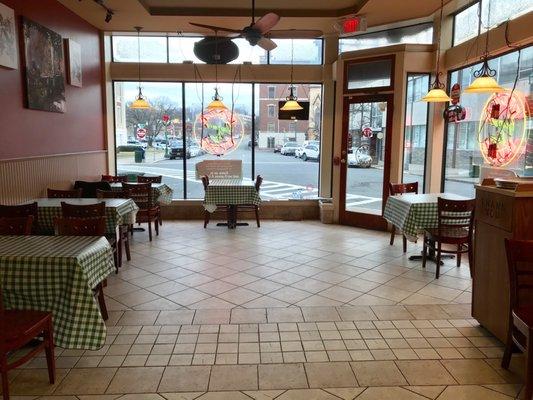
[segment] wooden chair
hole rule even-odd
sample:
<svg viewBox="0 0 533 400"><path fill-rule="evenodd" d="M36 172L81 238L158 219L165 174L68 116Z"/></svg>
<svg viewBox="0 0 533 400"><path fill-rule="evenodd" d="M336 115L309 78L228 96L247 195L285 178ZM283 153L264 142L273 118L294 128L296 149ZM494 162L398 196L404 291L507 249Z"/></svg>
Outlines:
<svg viewBox="0 0 533 400"><path fill-rule="evenodd" d="M239 210L237 211L253 211L255 214L256 222L258 229L260 226L259 206L254 204L249 204L244 205L238 205L237 209ZM256 178L254 187L259 194L261 184L262 184L263 179L259 174Z"/></svg>
<svg viewBox="0 0 533 400"><path fill-rule="evenodd" d="M22 365L42 351L45 351L47 363L49 380L50 384L55 384L55 366L53 332L52 315L50 312L23 310L5 310L3 305L2 296L2 291L0 285L0 370L2 385L3 400L9 400L9 388L8 371ZM42 341L37 341L38 345L34 347L23 356L18 358L12 362L8 362L8 355L22 348L36 338L42 338Z"/></svg>
<svg viewBox="0 0 533 400"><path fill-rule="evenodd" d="M23 217L0 217L0 235L31 235L34 217L30 215Z"/></svg>
<svg viewBox="0 0 533 400"><path fill-rule="evenodd" d="M113 175L102 175L101 177L101 181L103 181L111 183L118 183L127 182L128 178L127 175L121 175L117 176Z"/></svg>
<svg viewBox="0 0 533 400"><path fill-rule="evenodd" d="M122 187L128 190L129 196L137 205L139 208L136 218L136 222L140 224L143 223L148 223L149 240L152 241L152 222L155 223L156 236L159 234L159 226L158 219L160 214L159 207L154 203L151 183L130 184L126 183L122 183Z"/></svg>
<svg viewBox="0 0 533 400"><path fill-rule="evenodd" d="M157 176L144 176L138 175L137 178L137 182L140 183L161 183L162 181L162 177L161 175Z"/></svg>
<svg viewBox="0 0 533 400"><path fill-rule="evenodd" d="M393 195L409 193L413 193L418 194L418 182L412 182L414 183L396 184L389 183L389 195ZM391 247L394 243L396 232L396 227L394 224L391 231L390 243ZM403 240L403 252L406 253L407 249L407 240L406 236L402 234Z"/></svg>
<svg viewBox="0 0 533 400"><path fill-rule="evenodd" d="M438 197L438 227L425 230L424 235L422 267L425 268L428 248L437 252L436 269L436 280L440 275L440 262L442 253L455 254L457 258L457 268L461 263L461 257L462 253L468 253L470 271L471 277L473 274L473 248L472 243L475 200L450 200ZM455 246L456 250L442 250L442 244Z"/></svg>
<svg viewBox="0 0 533 400"><path fill-rule="evenodd" d="M127 260L131 262L131 257L129 237L129 225L119 225L119 233L120 243L124 244L124 248L126 255ZM129 191L124 189L120 190L113 190L107 191L97 190L97 198L101 199L122 198L120 199L129 198ZM118 252L120 259L119 263L121 266L122 258L122 246L119 246Z"/></svg>
<svg viewBox="0 0 533 400"><path fill-rule="evenodd" d="M230 208L226 205L219 205L215 206L217 207L213 214L216 212L223 212L227 213L229 209ZM206 193L209 185L209 180L208 176L202 176L201 178L204 190ZM210 220L210 217L212 213L210 213L206 210L204 210L204 229L206 228Z"/></svg>
<svg viewBox="0 0 533 400"><path fill-rule="evenodd" d="M74 189L82 189L82 198L96 198L96 190L111 190L110 183L105 181L90 182L84 181L76 181L74 185Z"/></svg>
<svg viewBox="0 0 533 400"><path fill-rule="evenodd" d="M505 243L508 265L510 288L510 315L508 337L503 358L501 364L504 369L508 369L511 359L513 351L517 349L526 354L526 379L524 395L524 399L531 400L533 397L533 297L530 295L533 288L533 240L517 240L505 239Z"/></svg>
<svg viewBox="0 0 533 400"><path fill-rule="evenodd" d="M37 231L38 207L38 202L33 202L33 203L21 205L0 205L0 217L9 217L7 218L16 217L21 217L32 216L33 218L32 233L35 233Z"/></svg>
<svg viewBox="0 0 533 400"><path fill-rule="evenodd" d="M50 198L81 198L82 196L82 190L80 189L67 190L47 189L47 197Z"/></svg>
<svg viewBox="0 0 533 400"><path fill-rule="evenodd" d="M89 218L71 218L63 217L55 219L55 226L58 234L64 236L105 236L106 226L105 217ZM108 314L103 291L103 282L99 282L93 290L95 297L97 297L103 320L108 320Z"/></svg>

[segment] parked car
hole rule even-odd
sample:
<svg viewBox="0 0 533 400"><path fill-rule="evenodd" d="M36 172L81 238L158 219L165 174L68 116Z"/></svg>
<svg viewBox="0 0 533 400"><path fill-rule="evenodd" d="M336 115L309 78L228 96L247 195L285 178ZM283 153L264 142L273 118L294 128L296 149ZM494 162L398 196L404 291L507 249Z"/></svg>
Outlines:
<svg viewBox="0 0 533 400"><path fill-rule="evenodd" d="M311 144L302 148L302 153L301 157L303 161L307 161L309 159L318 160L320 155L319 147L317 145Z"/></svg>
<svg viewBox="0 0 533 400"><path fill-rule="evenodd" d="M276 144L274 148L274 153L276 153L280 152L283 145L281 144Z"/></svg>
<svg viewBox="0 0 533 400"><path fill-rule="evenodd" d="M187 150L186 152L184 151L183 142L181 139L176 139L171 141L170 142L170 152L169 159L173 160L174 159L181 159L185 156L183 155L186 154L187 159L191 158L190 146L187 146Z"/></svg>
<svg viewBox="0 0 533 400"><path fill-rule="evenodd" d="M295 151L298 146L299 145L295 142L286 142L282 147L280 150L280 154L283 155L294 155L295 153Z"/></svg>
<svg viewBox="0 0 533 400"><path fill-rule="evenodd" d="M252 146L252 142L250 139L248 142L248 148L251 148ZM254 140L254 147L257 147L258 145L258 144L257 140Z"/></svg>
<svg viewBox="0 0 533 400"><path fill-rule="evenodd" d="M360 150L361 149L357 149L351 153L349 153L347 159L349 168L350 167L365 168L369 168L372 164L372 157L365 152Z"/></svg>
<svg viewBox="0 0 533 400"><path fill-rule="evenodd" d="M301 158L301 157L303 153L304 146L303 145L298 147L297 147L295 151L294 156L297 158Z"/></svg>
<svg viewBox="0 0 533 400"><path fill-rule="evenodd" d="M200 156L204 154L204 152L196 143L192 143L188 148L188 151L190 155L190 157L195 157Z"/></svg>

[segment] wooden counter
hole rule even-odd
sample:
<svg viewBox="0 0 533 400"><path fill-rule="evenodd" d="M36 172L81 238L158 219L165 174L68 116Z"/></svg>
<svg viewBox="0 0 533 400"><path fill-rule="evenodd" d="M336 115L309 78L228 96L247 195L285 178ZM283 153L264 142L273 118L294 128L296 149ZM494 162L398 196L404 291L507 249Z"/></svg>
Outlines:
<svg viewBox="0 0 533 400"><path fill-rule="evenodd" d="M474 268L472 314L482 325L503 342L506 342L509 317L509 282L504 238L524 239L533 240L533 191L515 191L497 188L493 186L476 186L475 234L474 239Z"/></svg>

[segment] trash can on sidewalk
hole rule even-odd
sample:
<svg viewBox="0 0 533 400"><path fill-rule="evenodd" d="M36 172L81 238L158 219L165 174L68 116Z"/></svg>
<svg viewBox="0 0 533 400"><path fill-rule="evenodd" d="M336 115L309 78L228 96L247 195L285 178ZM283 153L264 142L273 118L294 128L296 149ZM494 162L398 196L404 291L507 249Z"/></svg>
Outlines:
<svg viewBox="0 0 533 400"><path fill-rule="evenodd" d="M144 156L144 150L141 148L137 149L135 149L134 153L135 163L142 163Z"/></svg>
<svg viewBox="0 0 533 400"><path fill-rule="evenodd" d="M325 224L332 224L334 221L334 207L331 199L325 199L319 201L320 215L321 222Z"/></svg>

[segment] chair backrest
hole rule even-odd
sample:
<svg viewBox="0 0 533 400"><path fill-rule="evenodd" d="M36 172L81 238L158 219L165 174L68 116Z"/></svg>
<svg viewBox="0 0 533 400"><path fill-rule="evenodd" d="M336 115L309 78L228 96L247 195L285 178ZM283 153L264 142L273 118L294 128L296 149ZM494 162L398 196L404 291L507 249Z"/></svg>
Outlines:
<svg viewBox="0 0 533 400"><path fill-rule="evenodd" d="M96 195L97 199L110 199L114 198L118 199L123 198L121 199L128 198L129 196L129 191L126 189L122 189L120 190L97 190Z"/></svg>
<svg viewBox="0 0 533 400"><path fill-rule="evenodd" d="M17 217L0 217L0 235L31 235L34 218L31 214L27 216Z"/></svg>
<svg viewBox="0 0 533 400"><path fill-rule="evenodd" d="M209 184L209 179L207 175L205 175L201 177L202 183L205 191L206 189L207 191L207 188Z"/></svg>
<svg viewBox="0 0 533 400"><path fill-rule="evenodd" d="M137 182L140 183L161 183L162 181L162 177L161 175L157 176L144 176L138 175L137 178Z"/></svg>
<svg viewBox="0 0 533 400"><path fill-rule="evenodd" d="M533 306L533 298L532 294L533 288L533 240L521 240L505 239L505 245L506 251L510 285L510 303L511 309L522 306Z"/></svg>
<svg viewBox="0 0 533 400"><path fill-rule="evenodd" d="M128 178L127 175L121 175L117 176L113 175L102 175L101 177L101 181L103 181L111 183L116 183L127 182Z"/></svg>
<svg viewBox="0 0 533 400"><path fill-rule="evenodd" d="M152 192L151 183L142 183L134 184L122 183L122 188L128 190L129 195L128 197L134 201L140 209L144 209L144 210L153 208L155 205L153 200L153 196Z"/></svg>
<svg viewBox="0 0 533 400"><path fill-rule="evenodd" d="M33 203L21 205L0 205L0 217L21 217L32 216L33 220L32 231L37 231L38 207L38 202L33 202Z"/></svg>
<svg viewBox="0 0 533 400"><path fill-rule="evenodd" d="M66 236L104 236L106 231L105 217L87 218L70 218L62 217L55 220L56 231L59 235Z"/></svg>
<svg viewBox="0 0 533 400"><path fill-rule="evenodd" d="M47 197L50 198L81 198L82 194L82 189L65 190L47 189Z"/></svg>
<svg viewBox="0 0 533 400"><path fill-rule="evenodd" d="M74 185L74 189L82 189L82 196L80 197L87 198L96 198L96 190L111 190L110 182L100 181L94 182L80 181L76 181Z"/></svg>
<svg viewBox="0 0 533 400"><path fill-rule="evenodd" d="M438 227L439 231L448 228L468 228L471 235L474 217L475 200L452 200L439 197L437 200L438 202Z"/></svg>
<svg viewBox="0 0 533 400"><path fill-rule="evenodd" d="M258 193L260 191L260 187L262 183L263 179L260 175L257 175L255 183L255 188Z"/></svg>
<svg viewBox="0 0 533 400"><path fill-rule="evenodd" d="M418 194L418 182L413 182L411 183L395 184L389 183L389 194L392 195L408 193L414 193Z"/></svg>
<svg viewBox="0 0 533 400"><path fill-rule="evenodd" d="M63 217L72 218L86 218L103 217L106 213L106 209L105 202L101 202L93 204L85 205L78 205L70 204L65 202L61 202L62 214Z"/></svg>

